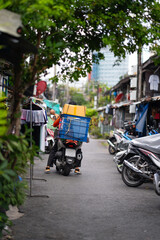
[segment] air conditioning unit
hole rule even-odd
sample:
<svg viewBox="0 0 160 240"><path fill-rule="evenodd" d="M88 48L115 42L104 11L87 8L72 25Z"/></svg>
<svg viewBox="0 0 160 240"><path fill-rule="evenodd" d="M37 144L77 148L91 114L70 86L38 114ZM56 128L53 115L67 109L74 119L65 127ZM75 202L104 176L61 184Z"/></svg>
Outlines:
<svg viewBox="0 0 160 240"><path fill-rule="evenodd" d="M135 90L131 90L130 93L130 100L132 101L136 100L136 95L137 91Z"/></svg>
<svg viewBox="0 0 160 240"><path fill-rule="evenodd" d="M135 113L136 111L136 106L137 105L133 104L129 106L129 113Z"/></svg>
<svg viewBox="0 0 160 240"><path fill-rule="evenodd" d="M130 82L130 88L136 88L137 86L137 78L132 78Z"/></svg>

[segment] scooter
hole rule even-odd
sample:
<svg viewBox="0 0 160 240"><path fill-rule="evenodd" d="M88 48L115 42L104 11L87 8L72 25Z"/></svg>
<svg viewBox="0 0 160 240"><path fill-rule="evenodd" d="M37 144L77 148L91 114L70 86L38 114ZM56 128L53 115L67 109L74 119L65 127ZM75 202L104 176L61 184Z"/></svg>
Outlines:
<svg viewBox="0 0 160 240"><path fill-rule="evenodd" d="M61 139L59 137L58 141L57 146L58 144L58 150L55 155L55 160L54 164L56 165L56 170L61 174L65 176L68 176L70 173L71 169L74 169L81 166L81 161L83 157L81 149L82 145L82 142L77 141L73 140Z"/></svg>
<svg viewBox="0 0 160 240"><path fill-rule="evenodd" d="M124 183L128 186L133 187L137 187L141 185L146 182L153 182L155 186L155 190L158 195L160 195L160 141L160 134L157 134L153 135L144 137L134 140L131 141L128 148L128 154L127 154L123 163L122 175L122 179ZM127 157L130 155L129 154L133 154L135 155L131 157Z"/></svg>
<svg viewBox="0 0 160 240"><path fill-rule="evenodd" d="M115 164L116 162L117 169L119 173L122 173L123 166L123 162L126 157L128 153L128 152L127 148L126 150L123 150L115 154L114 159ZM153 128L148 126L149 131L148 134L150 136L156 134L158 134L157 130L156 130ZM130 153L128 156L128 158L130 158L134 156L136 154L134 153Z"/></svg>
<svg viewBox="0 0 160 240"><path fill-rule="evenodd" d="M128 122L124 124L126 130L124 131L119 130L115 130L112 137L107 140L107 141L109 145L108 150L111 155L115 154L116 153L127 149L128 147L129 142L133 139L136 138L135 123L136 122Z"/></svg>

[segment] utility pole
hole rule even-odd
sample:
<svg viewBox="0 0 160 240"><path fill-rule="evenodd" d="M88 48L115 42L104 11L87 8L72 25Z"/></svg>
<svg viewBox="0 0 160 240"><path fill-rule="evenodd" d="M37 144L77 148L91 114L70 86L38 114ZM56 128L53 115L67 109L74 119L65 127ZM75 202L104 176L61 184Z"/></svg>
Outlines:
<svg viewBox="0 0 160 240"><path fill-rule="evenodd" d="M56 99L56 82L54 82L53 85L52 98L54 102ZM56 76L56 65L54 65L54 76Z"/></svg>
<svg viewBox="0 0 160 240"><path fill-rule="evenodd" d="M99 82L97 80L97 107L98 109L99 99Z"/></svg>
<svg viewBox="0 0 160 240"><path fill-rule="evenodd" d="M66 101L68 104L69 98L69 80L67 80L66 85Z"/></svg>
<svg viewBox="0 0 160 240"><path fill-rule="evenodd" d="M142 96L142 49L140 46L137 53L137 100L140 100Z"/></svg>

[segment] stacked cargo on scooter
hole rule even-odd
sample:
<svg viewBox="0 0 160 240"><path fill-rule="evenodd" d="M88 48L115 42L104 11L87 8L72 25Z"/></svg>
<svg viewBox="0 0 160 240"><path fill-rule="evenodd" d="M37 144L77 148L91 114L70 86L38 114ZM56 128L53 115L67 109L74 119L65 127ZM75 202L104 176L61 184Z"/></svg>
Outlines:
<svg viewBox="0 0 160 240"><path fill-rule="evenodd" d="M85 116L86 112L86 108L85 106L81 106L75 105L65 104L63 110L63 114L61 114L61 118L59 126L59 136L60 138L74 140L82 142L87 142L88 132L89 128L90 118L86 117Z"/></svg>

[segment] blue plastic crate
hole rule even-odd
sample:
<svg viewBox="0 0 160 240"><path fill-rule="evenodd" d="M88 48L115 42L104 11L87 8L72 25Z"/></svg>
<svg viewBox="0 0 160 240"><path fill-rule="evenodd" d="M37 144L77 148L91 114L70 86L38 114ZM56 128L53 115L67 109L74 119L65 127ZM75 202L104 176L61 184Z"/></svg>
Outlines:
<svg viewBox="0 0 160 240"><path fill-rule="evenodd" d="M60 122L59 133L59 137L65 139L75 140L83 142L87 142L88 131L89 129L90 118L77 116L73 115L63 114L60 116L62 117Z"/></svg>

